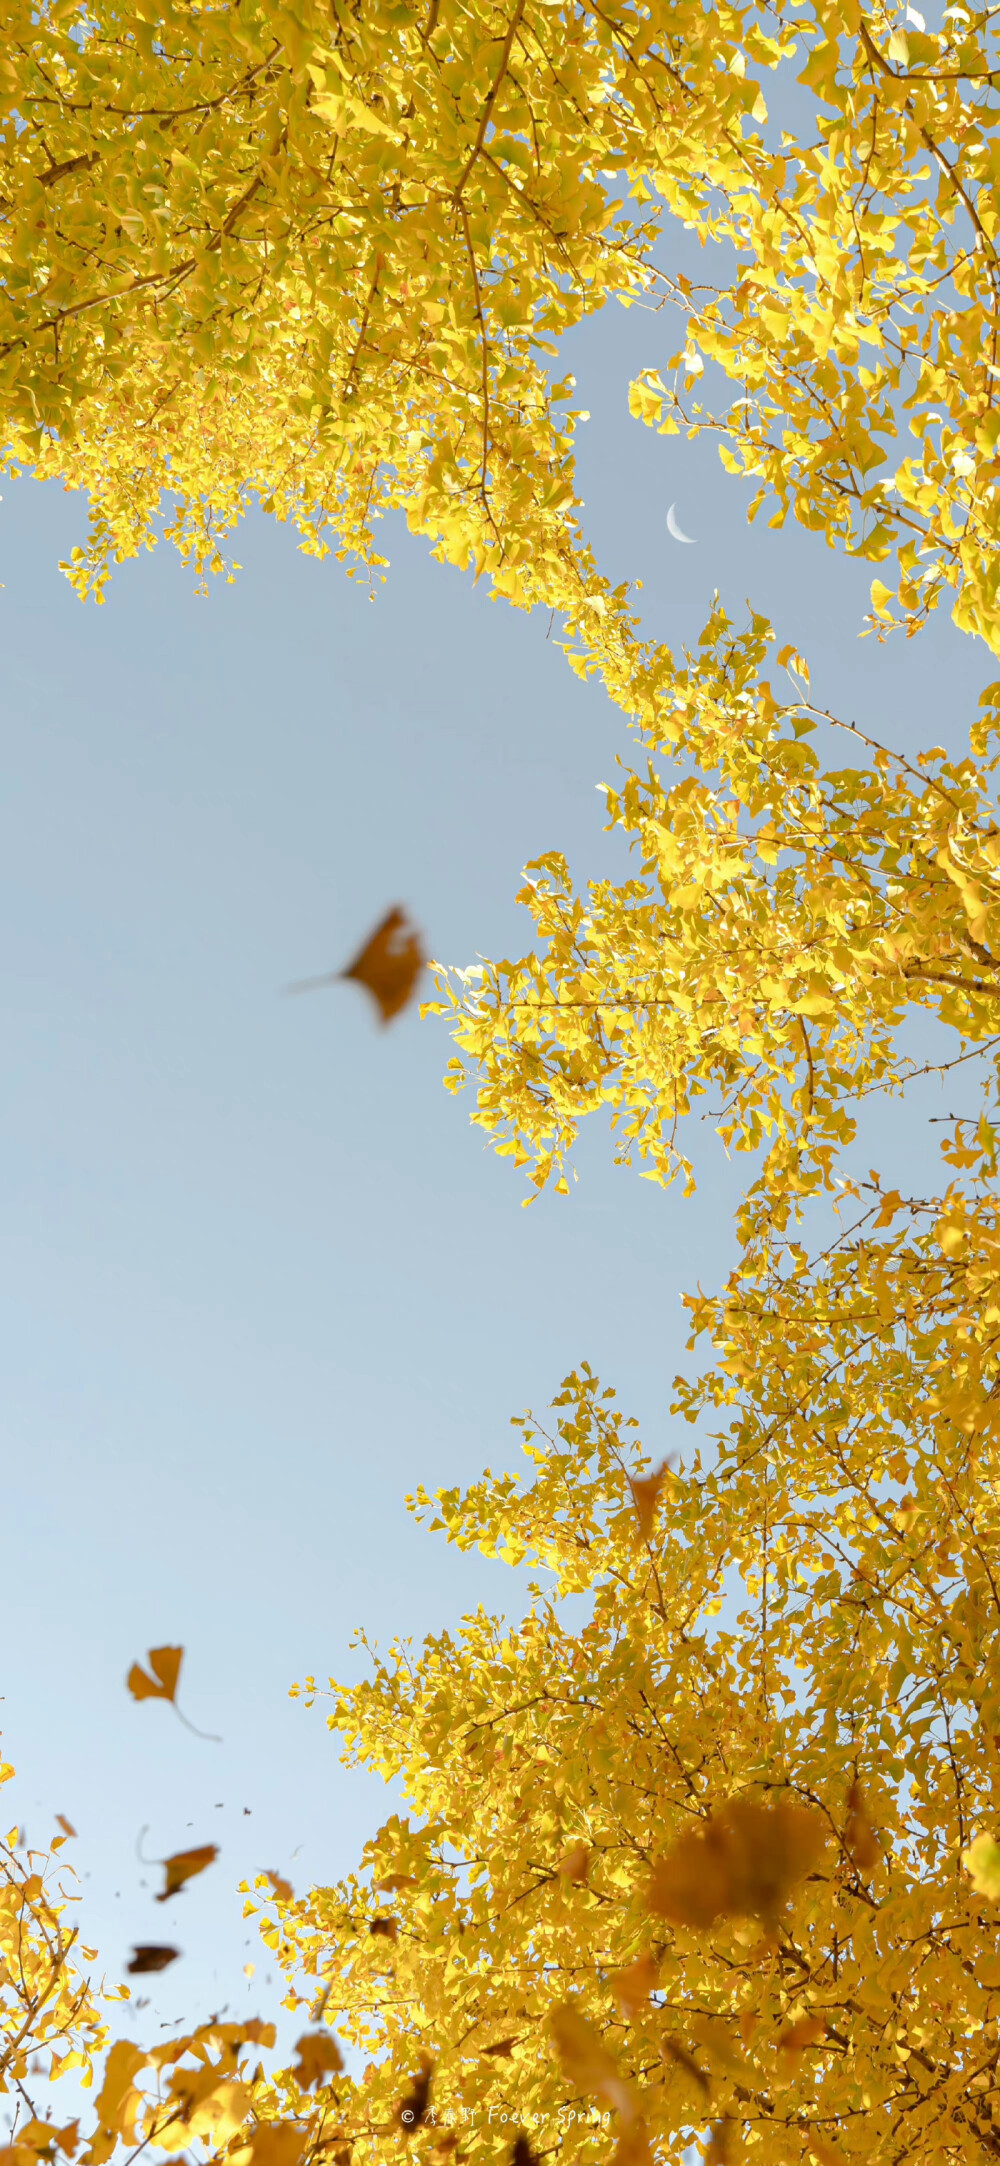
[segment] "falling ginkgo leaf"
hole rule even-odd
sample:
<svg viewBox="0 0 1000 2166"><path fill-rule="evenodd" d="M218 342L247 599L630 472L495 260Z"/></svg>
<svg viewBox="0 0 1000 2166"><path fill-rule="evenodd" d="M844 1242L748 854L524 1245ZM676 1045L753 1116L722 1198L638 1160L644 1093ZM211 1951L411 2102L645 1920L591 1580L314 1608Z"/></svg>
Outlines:
<svg viewBox="0 0 1000 2166"><path fill-rule="evenodd" d="M654 1957L646 1952L614 1976L610 1982L616 1999L623 2010L629 2017L634 2017L648 1999L657 1982L658 1966Z"/></svg>
<svg viewBox="0 0 1000 2166"><path fill-rule="evenodd" d="M747 1799L732 1799L698 1832L685 1833L671 1852L655 1866L648 1896L652 1910L676 1923L698 1930L708 1929L720 1916L754 1916L772 1927L795 1887L816 1862L825 1842L824 1826L818 1812L788 1802L764 1806Z"/></svg>
<svg viewBox="0 0 1000 2166"><path fill-rule="evenodd" d="M384 1937L395 1943L398 1938L399 1929L397 1919L390 1917L377 1917L369 1923L369 1932L372 1937Z"/></svg>
<svg viewBox="0 0 1000 2166"><path fill-rule="evenodd" d="M132 1960L127 1964L127 1970L130 1976L162 1971L178 1958L180 1951L172 1946L157 1944L139 1944L134 1947Z"/></svg>
<svg viewBox="0 0 1000 2166"><path fill-rule="evenodd" d="M595 2029L573 2004L565 2003L553 2010L549 2019L549 2028L564 2072L583 2090L601 2096L616 2110L626 2127L637 2117L630 2086L619 2073L616 2062Z"/></svg>
<svg viewBox="0 0 1000 2166"><path fill-rule="evenodd" d="M516 2138L513 2148L511 2166L540 2166L527 2137L522 2133Z"/></svg>
<svg viewBox="0 0 1000 2166"><path fill-rule="evenodd" d="M182 1647L164 1646L149 1651L148 1658L151 1674L147 1673L137 1662L132 1665L127 1678L128 1687L135 1699L160 1698L173 1703L176 1691L184 1651Z"/></svg>
<svg viewBox="0 0 1000 2166"><path fill-rule="evenodd" d="M481 2048L484 2057L512 2058L513 2048L519 2041L519 2037L515 2036L507 2037Z"/></svg>
<svg viewBox="0 0 1000 2166"><path fill-rule="evenodd" d="M249 2157L253 2166L297 2166L305 2151L307 2139L305 2128L293 2123L263 2123L254 2130L250 2140Z"/></svg>
<svg viewBox="0 0 1000 2166"><path fill-rule="evenodd" d="M976 1892L994 1901L1000 1900L1000 1845L989 1833L980 1833L962 1854L962 1862L969 1874Z"/></svg>
<svg viewBox="0 0 1000 2166"><path fill-rule="evenodd" d="M628 1477L629 1484L636 1510L640 1537L644 1543L651 1539L654 1525L657 1503L668 1473L668 1462L664 1461L659 1468L646 1478Z"/></svg>
<svg viewBox="0 0 1000 2166"><path fill-rule="evenodd" d="M784 2028L778 2039L778 2045L783 2054L794 2060L807 2048L826 2036L827 2024L824 2018L814 2014L800 2017Z"/></svg>
<svg viewBox="0 0 1000 2166"><path fill-rule="evenodd" d="M342 970L295 983L288 990L292 993L306 992L349 979L363 986L375 1001L383 1026L391 1020L409 1003L426 960L420 936L401 907L394 906L374 930L352 962Z"/></svg>
<svg viewBox="0 0 1000 2166"><path fill-rule="evenodd" d="M58 1812L55 1816L57 1823L62 1830L65 1837L70 1838L75 1838L77 1833L76 1829L70 1822L67 1817Z"/></svg>
<svg viewBox="0 0 1000 2166"><path fill-rule="evenodd" d="M561 1878L572 1884L580 1884L586 1880L590 1854L589 1846L584 1841L577 1841L568 1848L559 1859L558 1870Z"/></svg>
<svg viewBox="0 0 1000 2166"><path fill-rule="evenodd" d="M321 2084L325 2076L343 2070L343 2059L336 2042L328 2029L304 2034L296 2043L297 2060L292 2070L300 2089L308 2091Z"/></svg>
<svg viewBox="0 0 1000 2166"><path fill-rule="evenodd" d="M698 2092L706 2099L710 2096L711 2086L708 2076L682 2041L668 2034L660 2040L660 2053L664 2061L680 2068L688 2076Z"/></svg>
<svg viewBox="0 0 1000 2166"><path fill-rule="evenodd" d="M163 1646L149 1651L148 1658L150 1669L149 1673L137 1662L132 1665L127 1677L127 1685L135 1700L158 1699L168 1702L184 1725L195 1735L206 1741L221 1742L218 1737L201 1731L190 1721L177 1704L176 1693L184 1651L183 1647Z"/></svg>
<svg viewBox="0 0 1000 2166"><path fill-rule="evenodd" d="M155 1898L158 1902L164 1902L177 1894L188 1880L198 1875L213 1863L218 1853L217 1846L210 1844L178 1853L162 1861L166 1878L164 1890Z"/></svg>
<svg viewBox="0 0 1000 2166"><path fill-rule="evenodd" d="M642 2119L637 2119L622 2130L612 2157L611 2166L655 2166L654 2156L651 2148L647 2127Z"/></svg>
<svg viewBox="0 0 1000 2166"><path fill-rule="evenodd" d="M413 1876L403 1873L391 1873L374 1883L377 1892L396 1892L408 1887L416 1886L416 1882Z"/></svg>
<svg viewBox="0 0 1000 2166"><path fill-rule="evenodd" d="M880 1850L867 1814L863 1792L860 1785L855 1782L848 1791L847 1804L848 1809L844 1835L844 1843L852 1862L859 1871L869 1871L879 1862Z"/></svg>
<svg viewBox="0 0 1000 2166"><path fill-rule="evenodd" d="M427 2055L422 2055L419 2074L414 2079L411 2092L397 2105L395 2117L398 2125L406 2134L411 2133L422 2124L428 2113L433 2064Z"/></svg>
<svg viewBox="0 0 1000 2166"><path fill-rule="evenodd" d="M293 1891L290 1881L273 1871L268 1869L265 1876L270 1883L275 1894L281 1901L291 1901L293 1897Z"/></svg>

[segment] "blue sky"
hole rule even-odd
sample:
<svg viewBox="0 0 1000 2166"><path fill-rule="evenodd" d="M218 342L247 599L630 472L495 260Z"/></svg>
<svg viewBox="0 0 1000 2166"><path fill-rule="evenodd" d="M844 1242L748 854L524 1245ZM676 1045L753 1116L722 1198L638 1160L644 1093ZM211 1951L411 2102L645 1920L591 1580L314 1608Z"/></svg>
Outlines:
<svg viewBox="0 0 1000 2166"><path fill-rule="evenodd" d="M389 533L390 581L374 600L260 517L239 533L240 578L202 600L167 549L120 570L103 610L81 607L56 569L83 527L79 499L8 482L0 515L4 993L2 1303L4 1559L0 1728L18 1773L6 1814L39 1840L61 1810L76 1824L87 1930L118 1977L134 1940L177 1938L186 1958L151 1986L146 2024L260 2005L266 1964L248 1989L237 1880L270 1865L302 1885L347 1870L386 1807L374 1781L343 1772L322 1720L286 1696L304 1672L354 1674L351 1629L422 1636L477 1604L517 1603L517 1583L505 1568L449 1551L407 1520L402 1496L517 1461L511 1414L545 1406L567 1369L586 1357L641 1419L650 1451L668 1448L670 1381L685 1357L681 1290L725 1273L737 1176L705 1128L694 1141L702 1185L691 1203L613 1168L602 1136L585 1136L573 1196L522 1209L523 1188L440 1086L449 1047L441 1025L408 1015L382 1034L355 987L288 1003L282 985L341 963L391 901L406 902L442 961L521 951L528 929L513 900L526 859L562 847L580 878L621 866L597 793L628 733L598 689L578 684L538 620L497 607L398 528ZM748 485L724 475L710 440L658 439L627 417L628 377L672 350L664 319L611 312L567 342L590 420L579 451L590 530L605 570L643 578L646 626L674 642L697 635L716 585L733 614L748 596L812 657L814 696L903 747L957 739L996 664L942 620L910 647L857 642L870 575L805 534L745 527ZM160 1705L133 1706L123 1687L129 1662L163 1640L187 1646L183 1704L223 1745L199 1744ZM144 1825L148 1856L215 1839L220 1862L164 1912L134 1847ZM927 1152L925 1126L875 1109L871 1134L887 1170ZM696 546L672 543L664 526L670 502Z"/></svg>

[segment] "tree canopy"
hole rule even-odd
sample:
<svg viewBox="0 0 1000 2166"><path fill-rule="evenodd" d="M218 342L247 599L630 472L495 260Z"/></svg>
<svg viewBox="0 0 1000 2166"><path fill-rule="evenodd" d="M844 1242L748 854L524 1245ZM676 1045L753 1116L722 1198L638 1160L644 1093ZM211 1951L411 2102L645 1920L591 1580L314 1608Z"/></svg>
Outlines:
<svg viewBox="0 0 1000 2166"><path fill-rule="evenodd" d="M10 1L0 71L0 429L7 462L88 490L94 532L70 573L82 591L102 592L111 561L152 542L164 500L169 534L201 568L221 569L224 538L250 499L295 522L308 546L379 564L375 519L394 504L454 562L475 564L511 601L569 609L603 591L575 525L572 383L553 383L550 362L561 332L610 298L676 303L688 321L674 381L647 370L632 395L651 425L718 429L723 458L759 478L761 498L880 565L900 557L874 591L875 616L916 622L949 591L962 626L996 643L996 51L991 9L948 7L938 31L884 6L645 4L400 0L372 7L320 0L130 5ZM708 254L720 283L697 287L663 269L663 212L727 248ZM716 410L693 398L707 358L731 386Z"/></svg>
<svg viewBox="0 0 1000 2166"><path fill-rule="evenodd" d="M62 1857L0 1860L0 2078L20 2101L7 2166L186 2150L237 2166L364 2166L404 2152L476 2162L677 2162L696 2140L709 2161L970 2165L1000 2152L1000 1685L998 1054L1000 1043L999 683L987 686L962 753L879 743L811 704L807 663L758 617L735 625L718 603L696 653L678 658L645 637L628 595L590 557L574 494L572 386L548 372L561 332L613 296L683 311L675 377L645 370L631 396L651 427L711 428L773 509L878 564L871 620L915 630L946 595L959 625L997 652L997 60L992 12L951 6L930 30L916 9L549 4L151 5L8 7L2 90L0 377L7 462L88 490L95 529L71 576L100 595L112 560L152 541L165 494L170 534L204 571L252 497L362 566L380 564L374 521L391 507L512 602L561 610L568 657L631 717L638 751L607 794L608 821L634 848L634 876L577 890L557 853L529 869L530 953L439 980L475 1118L536 1185L562 1187L581 1119L611 1114L618 1152L660 1183L695 1180L684 1122L700 1106L749 1169L728 1284L689 1295L693 1370L674 1385L675 1450L656 1468L612 1395L585 1366L563 1383L551 1425L522 1424L529 1469L413 1503L450 1540L536 1571L519 1623L477 1614L419 1649L374 1650L366 1682L330 1691L344 1753L398 1782L408 1807L378 1830L354 1879L300 1896L273 1876L244 1891L305 2026L290 2065L265 2069L274 2023L208 2024L164 2045L114 2037L87 2133L33 2109L30 2056L91 2076L113 2021L70 1934ZM928 1068L980 1079L981 1110L953 1120L910 1194L858 1169L853 1149L866 1098L904 1090ZM659 244L668 215L720 247L715 288L670 279ZM161 1648L132 1691L173 1701L181 1650ZM165 1897L212 1862L206 1850L168 1859Z"/></svg>

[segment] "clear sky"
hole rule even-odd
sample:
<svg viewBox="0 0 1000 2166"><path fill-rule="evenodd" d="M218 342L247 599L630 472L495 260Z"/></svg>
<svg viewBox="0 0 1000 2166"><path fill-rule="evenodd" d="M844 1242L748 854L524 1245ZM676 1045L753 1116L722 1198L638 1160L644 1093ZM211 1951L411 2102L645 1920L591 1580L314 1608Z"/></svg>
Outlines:
<svg viewBox="0 0 1000 2166"><path fill-rule="evenodd" d="M2 1745L19 1770L6 1813L37 1840L61 1810L76 1824L88 1929L117 1977L134 1940L177 1938L186 1958L151 1986L147 2023L260 2005L235 1884L255 1868L279 1867L299 1886L346 1870L386 1808L375 1782L343 1772L322 1720L286 1697L304 1672L354 1674L351 1629L423 1635L475 1605L517 1602L517 1581L504 1568L454 1553L406 1519L403 1494L516 1462L510 1414L546 1405L566 1370L586 1357L640 1417L650 1450L668 1447L670 1382L685 1356L681 1290L724 1274L737 1177L706 1128L697 1132L702 1186L691 1204L612 1167L603 1136L586 1136L572 1198L521 1209L523 1187L440 1087L449 1047L442 1026L409 1014L382 1034L355 987L284 1002L284 983L341 964L390 902L406 902L441 960L521 952L528 928L512 902L525 860L558 846L581 877L622 866L595 789L628 741L623 718L573 676L538 620L496 606L399 529L387 535L392 574L375 601L260 517L238 535L239 580L196 600L193 578L165 548L116 573L105 608L81 607L56 568L83 526L80 500L8 482L0 510L4 1060L2 1134ZM812 656L815 695L902 746L953 739L997 666L942 621L909 648L857 643L870 574L800 532L745 527L748 485L724 475L710 440L658 439L627 417L628 377L672 348L665 322L638 311L609 313L569 343L585 406L580 461L592 537L607 571L643 578L646 625L674 642L697 634L716 585L733 614L748 595ZM160 1705L133 1706L123 1685L130 1661L161 1641L185 1643L184 1706L223 1745L199 1744ZM220 1862L165 1911L135 1854L142 1825L149 1856L215 1839ZM897 1169L927 1147L925 1127L875 1113L874 1142ZM671 502L692 548L666 535Z"/></svg>

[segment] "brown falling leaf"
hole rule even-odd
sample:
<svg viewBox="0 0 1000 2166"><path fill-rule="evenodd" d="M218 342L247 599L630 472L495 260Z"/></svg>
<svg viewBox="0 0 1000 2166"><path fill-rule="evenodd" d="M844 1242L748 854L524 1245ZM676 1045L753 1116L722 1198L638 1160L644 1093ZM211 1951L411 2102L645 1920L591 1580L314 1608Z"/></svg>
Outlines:
<svg viewBox="0 0 1000 2166"><path fill-rule="evenodd" d="M425 961L420 937L400 907L393 907L377 927L354 960L344 971L343 976L360 984L371 994L379 1010L382 1023L386 1024L409 1003Z"/></svg>
<svg viewBox="0 0 1000 2166"><path fill-rule="evenodd" d="M408 1887L412 1887L417 1885L416 1879L411 1875L403 1873L391 1873L374 1883L376 1892L396 1892Z"/></svg>
<svg viewBox="0 0 1000 2166"><path fill-rule="evenodd" d="M369 1934L373 1937L384 1937L395 1943L398 1939L399 1928L398 1921L392 1917L377 1917L369 1923Z"/></svg>
<svg viewBox="0 0 1000 2166"><path fill-rule="evenodd" d="M612 2157L611 2166L655 2166L654 2156L650 2144L648 2132L643 2119L636 2119L632 2124L622 2130Z"/></svg>
<svg viewBox="0 0 1000 2166"><path fill-rule="evenodd" d="M619 2073L615 2060L594 2028L573 2004L565 2003L553 2010L549 2018L549 2028L564 2072L583 2090L604 2098L618 2113L624 2125L628 2126L635 2118L635 2105L629 2085Z"/></svg>
<svg viewBox="0 0 1000 2166"><path fill-rule="evenodd" d="M527 2136L522 2133L515 2140L512 2153L511 2166L540 2166L536 2156L533 2151Z"/></svg>
<svg viewBox="0 0 1000 2166"><path fill-rule="evenodd" d="M513 2053L513 2048L520 2040L521 2034L516 2034L480 2048L483 2056L510 2059Z"/></svg>
<svg viewBox="0 0 1000 2166"><path fill-rule="evenodd" d="M75 1828L68 1819L68 1818L59 1812L55 1816L57 1823L62 1830L65 1838L75 1838L77 1833Z"/></svg>
<svg viewBox="0 0 1000 2166"><path fill-rule="evenodd" d="M410 2093L399 2102L395 2110L395 2121L405 2134L410 2134L424 2122L429 2109L431 2083L433 2071L433 2063L427 2055L421 2055L420 2071L414 2079Z"/></svg>
<svg viewBox="0 0 1000 2166"><path fill-rule="evenodd" d="M693 1930L705 1930L722 1916L753 1916L772 1927L799 1882L817 1861L825 1842L825 1826L818 1812L787 1802L764 1806L745 1799L732 1799L700 1831L684 1834L671 1852L654 1867L648 1895L653 1911Z"/></svg>
<svg viewBox="0 0 1000 2166"><path fill-rule="evenodd" d="M659 1468L647 1477L627 1477L635 1506L640 1539L647 1543L652 1537L658 1500L668 1472L668 1462L664 1461Z"/></svg>
<svg viewBox="0 0 1000 2166"><path fill-rule="evenodd" d="M856 1782L851 1785L847 1799L847 1817L844 1834L844 1843L852 1862L859 1871L866 1872L874 1868L879 1859L880 1849L867 1815L863 1792L860 1784Z"/></svg>
<svg viewBox="0 0 1000 2166"><path fill-rule="evenodd" d="M706 2155L706 2166L730 2166L736 2152L735 2129L733 2119L729 2116L725 2116L713 2125Z"/></svg>
<svg viewBox="0 0 1000 2166"><path fill-rule="evenodd" d="M270 1883L275 1894L281 1901L291 1901L293 1897L293 1890L290 1882L272 1870L266 1869L265 1876Z"/></svg>
<svg viewBox="0 0 1000 2166"><path fill-rule="evenodd" d="M420 936L401 907L394 906L371 934L360 951L345 969L295 983L288 990L295 995L345 980L351 980L363 986L374 999L383 1026L392 1020L410 1001L426 961Z"/></svg>
<svg viewBox="0 0 1000 2166"><path fill-rule="evenodd" d="M826 2036L827 2024L823 2017L816 2015L805 2015L790 2023L780 2034L777 2042L781 2052L793 2061L807 2048Z"/></svg>
<svg viewBox="0 0 1000 2166"><path fill-rule="evenodd" d="M610 1982L616 1999L625 2014L633 2018L649 1997L657 1982L658 1966L654 1957L647 1953L637 1958L633 1962L611 1978Z"/></svg>
<svg viewBox="0 0 1000 2166"><path fill-rule="evenodd" d="M584 1841L577 1841L567 1848L558 1861L558 1871L561 1878L572 1884L581 1884L586 1880L590 1856L590 1849Z"/></svg>
<svg viewBox="0 0 1000 2166"><path fill-rule="evenodd" d="M308 2141L307 2130L294 2123L269 2123L256 2127L250 2138L251 2166L297 2166L297 2162L303 2157Z"/></svg>
<svg viewBox="0 0 1000 2166"><path fill-rule="evenodd" d="M293 2065L293 2072L300 2089L308 2091L321 2083L326 2075L339 2072L343 2067L343 2059L336 2042L329 2030L323 2030L304 2034L296 2043L297 2062Z"/></svg>
<svg viewBox="0 0 1000 2166"><path fill-rule="evenodd" d="M128 1674L127 1685L134 1698L139 1701L149 1698L158 1698L174 1703L184 1649L180 1647L164 1646L149 1651L148 1658L151 1675L137 1663L133 1664Z"/></svg>
<svg viewBox="0 0 1000 2166"><path fill-rule="evenodd" d="M206 1741L221 1742L218 1737L197 1729L177 1704L176 1693L184 1651L183 1647L163 1646L149 1651L147 1659L150 1667L148 1672L137 1662L132 1665L126 1680L128 1688L136 1700L157 1699L169 1702L181 1722L195 1735Z"/></svg>
<svg viewBox="0 0 1000 2166"><path fill-rule="evenodd" d="M165 1888L155 1899L162 1903L178 1893L189 1879L199 1874L212 1864L218 1854L217 1846L210 1844L175 1854L162 1861L166 1878Z"/></svg>
<svg viewBox="0 0 1000 2166"><path fill-rule="evenodd" d="M133 1957L126 1967L129 1975L139 1975L162 1971L178 1958L180 1951L172 1946L157 1944L137 1944L133 1950Z"/></svg>
<svg viewBox="0 0 1000 2166"><path fill-rule="evenodd" d="M663 2060L680 2068L691 2080L704 2099L711 2095L711 2085L709 2077L699 2065L687 2047L677 2038L665 2035L660 2041L660 2050Z"/></svg>

